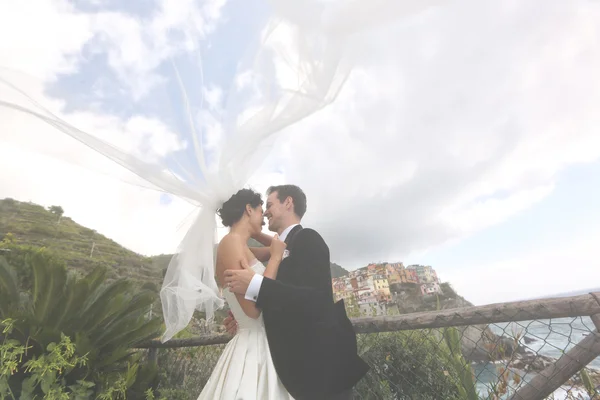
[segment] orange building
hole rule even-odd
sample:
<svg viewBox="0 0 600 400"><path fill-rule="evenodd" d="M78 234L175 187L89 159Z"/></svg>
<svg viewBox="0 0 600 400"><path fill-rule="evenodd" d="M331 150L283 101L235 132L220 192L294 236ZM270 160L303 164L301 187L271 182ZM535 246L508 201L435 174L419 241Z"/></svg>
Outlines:
<svg viewBox="0 0 600 400"><path fill-rule="evenodd" d="M417 283L419 282L418 278L417 273L415 270L403 268L403 269L399 271L400 278L400 282L403 283Z"/></svg>

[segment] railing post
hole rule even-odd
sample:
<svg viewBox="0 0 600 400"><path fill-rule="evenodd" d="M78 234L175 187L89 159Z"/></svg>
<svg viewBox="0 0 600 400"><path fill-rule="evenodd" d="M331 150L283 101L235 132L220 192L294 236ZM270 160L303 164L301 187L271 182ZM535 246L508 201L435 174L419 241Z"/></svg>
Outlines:
<svg viewBox="0 0 600 400"><path fill-rule="evenodd" d="M595 326L597 331L600 332L600 314L595 314L597 315L592 315L591 318Z"/></svg>
<svg viewBox="0 0 600 400"><path fill-rule="evenodd" d="M600 312L599 314L595 314L591 316L591 318L595 326L597 331L600 332ZM596 301L599 306L600 306L600 294L598 293L590 293L590 294Z"/></svg>
<svg viewBox="0 0 600 400"><path fill-rule="evenodd" d="M148 349L148 362L151 363L156 363L157 361L157 357L158 349L154 347Z"/></svg>

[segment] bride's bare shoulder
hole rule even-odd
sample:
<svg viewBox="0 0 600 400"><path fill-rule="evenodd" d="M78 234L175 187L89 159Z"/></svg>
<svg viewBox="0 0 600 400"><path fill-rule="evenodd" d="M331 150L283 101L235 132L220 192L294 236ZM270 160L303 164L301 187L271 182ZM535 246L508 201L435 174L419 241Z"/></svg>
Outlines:
<svg viewBox="0 0 600 400"><path fill-rule="evenodd" d="M219 243L217 249L217 265L223 262L228 263L232 261L237 263L239 259L244 257L249 250L247 244L242 236L234 233L229 233L223 237Z"/></svg>
<svg viewBox="0 0 600 400"><path fill-rule="evenodd" d="M237 248L244 245L244 241L242 237L239 235L235 233L227 233L221 240L218 245L218 250L226 250L234 248Z"/></svg>
<svg viewBox="0 0 600 400"><path fill-rule="evenodd" d="M239 264L239 259L244 256L244 248L245 244L243 239L241 236L234 233L229 233L222 238L217 247L216 256L216 271L219 284L221 285L222 281L222 275L226 269L231 269Z"/></svg>

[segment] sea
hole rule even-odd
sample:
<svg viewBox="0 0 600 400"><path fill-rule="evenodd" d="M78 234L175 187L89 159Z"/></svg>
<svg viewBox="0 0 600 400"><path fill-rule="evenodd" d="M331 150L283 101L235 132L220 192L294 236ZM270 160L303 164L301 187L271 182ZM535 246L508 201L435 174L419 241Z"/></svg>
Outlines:
<svg viewBox="0 0 600 400"><path fill-rule="evenodd" d="M516 323L493 324L489 327L495 334L514 338L517 333L520 338L519 343L529 351L556 359L574 346L588 335L595 330L595 326L589 317L579 317L548 320L523 321ZM498 370L503 367L504 363L474 364L474 368L478 389L481 394L487 394L490 383L497 382ZM545 298L567 297L581 295L593 292L600 292L600 288L564 293ZM554 398L558 400L567 398L569 387L562 387L554 393ZM590 363L587 367L600 371L600 356ZM580 389L572 389L570 393L575 396L580 395L582 399L590 398ZM534 377L535 373L524 373L520 376L525 383Z"/></svg>

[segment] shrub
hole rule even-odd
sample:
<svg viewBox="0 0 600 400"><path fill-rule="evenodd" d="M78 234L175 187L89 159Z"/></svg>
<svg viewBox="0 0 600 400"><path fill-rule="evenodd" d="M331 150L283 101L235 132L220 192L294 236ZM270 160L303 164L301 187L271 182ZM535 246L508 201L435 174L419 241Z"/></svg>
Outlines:
<svg viewBox="0 0 600 400"><path fill-rule="evenodd" d="M47 350L50 343L60 343L63 335L73 342L77 357L86 357L86 365L77 365L65 372L63 378L66 385L73 385L83 380L95 383L94 393L98 394L124 379L129 399L142 398L144 390L155 383L156 365L138 369L141 352L133 350L137 343L159 336L162 323L155 319L148 319L146 315L156 295L149 290L133 291L131 282L122 280L105 285L106 269L98 267L83 278L77 279L73 274L68 274L64 265L57 257L46 250L29 251L12 258L11 262L18 264L16 268L0 257L0 319L10 319L14 321L8 339L28 344L28 351L23 357L24 362L40 358ZM21 393L23 383L29 376L22 371L16 371L10 378L8 384L14 394Z"/></svg>
<svg viewBox="0 0 600 400"><path fill-rule="evenodd" d="M447 366L447 352L444 348L444 343L438 341L432 333L424 331L410 331L400 332L359 335L359 350L364 360L371 365L371 369L365 378L361 380L355 389L358 397L366 399L396 398L401 399L427 400L444 399L459 399L459 386L454 372Z"/></svg>
<svg viewBox="0 0 600 400"><path fill-rule="evenodd" d="M12 334L15 320L7 319L0 322L3 334L3 340L0 346L0 398L13 400L20 399L34 399L40 396L48 400L80 400L126 398L128 391L128 382L135 377L135 367L131 367L126 371L114 377L112 381L105 382L104 389L97 394L96 385L93 381L81 380L68 385L67 376L74 368L87 366L87 356L78 356L75 345L67 335L62 335L59 343L50 343L45 350L36 356L24 361L27 353L30 348L27 342L23 343L18 340L7 338ZM11 386L11 381L15 374L22 377L20 392L15 391Z"/></svg>

